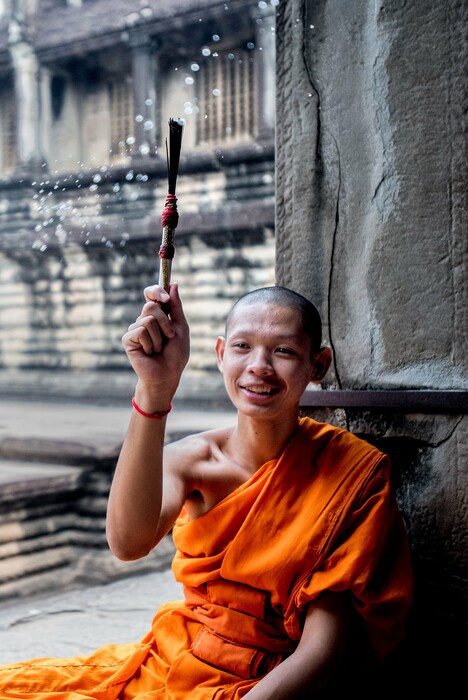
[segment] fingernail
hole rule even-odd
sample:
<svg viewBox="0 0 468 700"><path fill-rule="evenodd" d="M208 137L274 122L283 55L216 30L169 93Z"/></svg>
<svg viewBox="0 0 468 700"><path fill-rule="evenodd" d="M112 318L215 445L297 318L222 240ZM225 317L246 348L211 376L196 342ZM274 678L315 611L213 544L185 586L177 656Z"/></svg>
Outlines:
<svg viewBox="0 0 468 700"><path fill-rule="evenodd" d="M160 297L162 301L167 301L171 298L170 297L168 293L164 291L165 292L161 292Z"/></svg>

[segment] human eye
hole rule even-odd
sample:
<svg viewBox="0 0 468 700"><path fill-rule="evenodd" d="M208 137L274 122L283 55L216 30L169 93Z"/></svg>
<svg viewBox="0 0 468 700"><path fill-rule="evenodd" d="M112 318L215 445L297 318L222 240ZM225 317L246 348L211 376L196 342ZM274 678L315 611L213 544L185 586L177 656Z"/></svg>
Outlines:
<svg viewBox="0 0 468 700"><path fill-rule="evenodd" d="M296 354L294 350L288 347L282 346L281 346L277 348L276 351L279 354L290 355L294 355Z"/></svg>
<svg viewBox="0 0 468 700"><path fill-rule="evenodd" d="M242 350L245 350L249 348L248 344L242 341L235 341L232 343L232 347Z"/></svg>

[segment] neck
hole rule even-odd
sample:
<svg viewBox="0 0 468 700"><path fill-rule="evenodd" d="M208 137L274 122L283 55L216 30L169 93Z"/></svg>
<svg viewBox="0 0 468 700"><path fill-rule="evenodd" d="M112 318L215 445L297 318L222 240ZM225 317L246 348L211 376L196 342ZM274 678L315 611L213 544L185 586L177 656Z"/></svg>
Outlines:
<svg viewBox="0 0 468 700"><path fill-rule="evenodd" d="M249 468L253 473L265 463L280 456L298 425L299 420L296 412L282 417L281 421L277 420L258 420L239 414L237 426L231 436L229 450L233 459L240 464Z"/></svg>

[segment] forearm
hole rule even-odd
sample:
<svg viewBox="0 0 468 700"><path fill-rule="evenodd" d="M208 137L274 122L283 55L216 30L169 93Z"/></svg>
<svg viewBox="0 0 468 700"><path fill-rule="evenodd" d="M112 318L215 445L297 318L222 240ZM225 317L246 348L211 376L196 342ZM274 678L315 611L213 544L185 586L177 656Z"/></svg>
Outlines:
<svg viewBox="0 0 468 700"><path fill-rule="evenodd" d="M298 646L294 653L286 659L262 679L245 696L245 700L296 700L313 698L315 694L324 689L344 660L352 635L351 610L345 595L324 592L309 607L302 636Z"/></svg>
<svg viewBox="0 0 468 700"><path fill-rule="evenodd" d="M114 475L108 501L106 526L108 542L113 553L119 558L125 560L137 559L146 555L157 542L162 501L162 466L166 419L158 420L150 420L133 411Z"/></svg>
<svg viewBox="0 0 468 700"><path fill-rule="evenodd" d="M166 418L158 419L146 417L134 409L118 461L108 501L107 524L107 535L110 548L117 557L128 561L145 556L167 532L180 511L185 497L184 484L176 478L172 480L172 488L165 489L163 505L163 458ZM189 356L189 330L178 293L177 285L171 284L170 295L158 286L147 287L144 292L145 303L136 321L130 325L122 338L123 347L138 378L135 393L136 404L146 414L167 412L178 386L180 378ZM162 304L168 307L168 314L162 308Z"/></svg>
<svg viewBox="0 0 468 700"><path fill-rule="evenodd" d="M244 696L246 700L298 700L304 698L310 699L317 693L323 689L332 671L332 664L330 660L305 658L301 653L296 651L269 673L252 689Z"/></svg>

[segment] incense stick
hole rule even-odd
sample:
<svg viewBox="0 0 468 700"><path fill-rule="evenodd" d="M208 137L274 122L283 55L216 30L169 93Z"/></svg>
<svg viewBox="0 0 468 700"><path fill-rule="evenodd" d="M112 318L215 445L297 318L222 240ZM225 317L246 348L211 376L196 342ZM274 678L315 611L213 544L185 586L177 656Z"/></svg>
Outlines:
<svg viewBox="0 0 468 700"><path fill-rule="evenodd" d="M177 199L175 195L180 157L183 127L183 121L170 119L169 122L169 146L166 138L166 149L168 180L168 192L162 214L162 240L159 252L160 263L159 276L159 283L167 292L169 290L172 267L172 262L175 253L174 240L175 232L178 222Z"/></svg>

